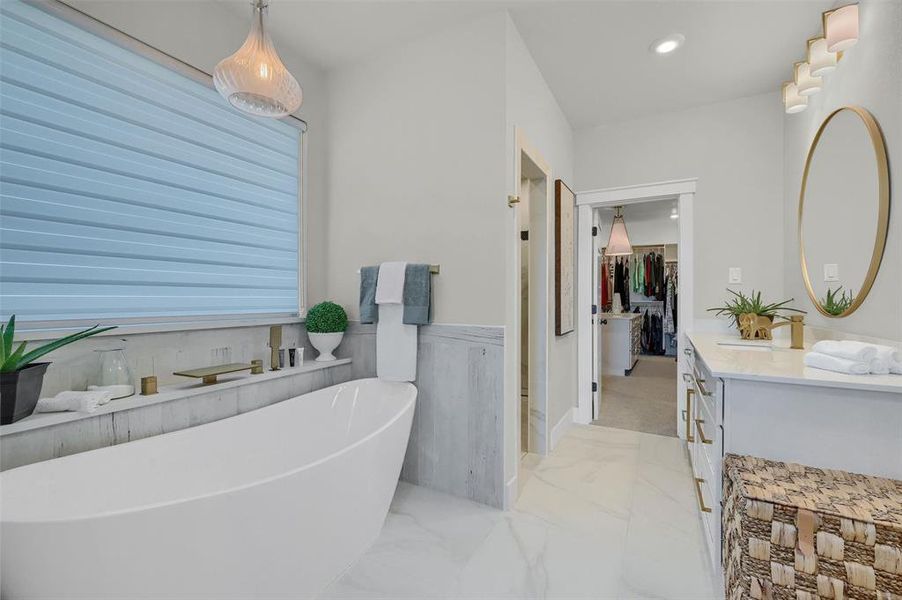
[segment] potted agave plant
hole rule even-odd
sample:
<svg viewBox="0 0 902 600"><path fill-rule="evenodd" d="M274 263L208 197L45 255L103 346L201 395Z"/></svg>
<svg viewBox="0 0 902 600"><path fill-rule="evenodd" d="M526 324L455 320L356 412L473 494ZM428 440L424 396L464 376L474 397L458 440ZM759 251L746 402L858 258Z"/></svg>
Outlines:
<svg viewBox="0 0 902 600"><path fill-rule="evenodd" d="M805 314L806 311L785 306L795 300L791 298L783 301L770 303L763 301L761 292L752 290L749 295L727 289L735 297L728 300L721 306L707 309L709 311L714 312L719 316L729 316L743 339L754 340L758 339L765 340L772 340L771 329L775 318L789 319L784 313L789 312Z"/></svg>
<svg viewBox="0 0 902 600"><path fill-rule="evenodd" d="M15 315L12 315L6 325L0 324L0 425L10 424L32 414L40 394L44 375L50 362L33 362L37 359L59 348L80 340L116 328L95 326L48 343L26 352L27 342L23 341L14 349Z"/></svg>
<svg viewBox="0 0 902 600"><path fill-rule="evenodd" d="M316 305L309 310L306 317L306 328L310 341L320 354L315 360L322 362L337 360L332 353L342 340L344 332L347 328L348 322L346 311L339 305L329 300Z"/></svg>

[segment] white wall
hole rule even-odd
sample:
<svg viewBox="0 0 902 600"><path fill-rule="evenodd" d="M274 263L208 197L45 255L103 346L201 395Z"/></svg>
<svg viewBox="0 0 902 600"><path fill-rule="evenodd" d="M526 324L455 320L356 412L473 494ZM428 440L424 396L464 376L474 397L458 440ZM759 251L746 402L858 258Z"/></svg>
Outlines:
<svg viewBox="0 0 902 600"><path fill-rule="evenodd" d="M794 296L809 313L806 320L809 324L847 333L902 340L902 215L899 190L902 179L902 3L863 0L860 5L860 42L847 51L835 71L826 77L823 91L810 98L808 107L804 112L784 117L784 207L785 241L784 282L786 293ZM865 108L873 114L882 129L890 164L891 193L895 192L890 213L890 227L882 266L873 288L864 304L851 316L840 319L830 319L819 314L807 296L802 280L798 252L797 223L798 198L806 155L817 129L830 112L844 105L857 105ZM845 242L871 247L873 239L853 239Z"/></svg>
<svg viewBox="0 0 902 600"><path fill-rule="evenodd" d="M352 319L358 316L359 266L395 260L441 264L441 274L434 278L434 320L438 323L459 323L501 326L504 322L504 221L506 213L504 177L504 13L495 13L395 49L329 74L330 121L328 242L326 255L328 295L347 309Z"/></svg>
<svg viewBox="0 0 902 600"><path fill-rule="evenodd" d="M783 213L782 106L778 93L770 93L575 132L575 178L578 191L693 177L698 178L694 223L695 319L711 319L705 309L720 304L726 295L729 267L742 267L744 284L733 289L761 289L767 298L783 299Z"/></svg>
<svg viewBox="0 0 902 600"><path fill-rule="evenodd" d="M517 195L521 189L515 173L515 165L518 158L515 143L515 131L519 131L533 149L538 152L551 169L549 185L553 195L554 179L560 179L573 189L573 135L570 125L549 88L512 20L506 14L505 79L506 85L507 193ZM545 308L550 327L548 338L548 403L546 414L549 427L553 427L562 419L567 418L576 402L576 379L577 355L576 332L563 336L554 335L555 298L552 261L547 302ZM516 474L519 458L516 454L514 441L520 425L515 418L519 392L516 385L508 378L505 388L506 413L505 482ZM503 230L507 236L516 236L517 232L513 226L514 210L508 212L508 227ZM511 330L517 321L509 318L507 329ZM553 236L550 241L550 256L553 262ZM553 220L553 203L547 210ZM513 343L506 343L506 351L513 349ZM509 366L508 376L516 370ZM513 268L508 265L509 275Z"/></svg>
<svg viewBox="0 0 902 600"><path fill-rule="evenodd" d="M79 10L203 71L211 73L218 62L238 49L248 34L250 23L250 7L244 20L220 3L204 1L186 2L161 2L157 0L108 1L73 0L68 3ZM302 57L292 52L287 40L274 39L275 44L283 61L302 86L304 93L304 102L296 115L307 122L308 171L304 182L307 187L306 215L308 224L306 243L308 253L307 294L309 306L325 298L325 231L322 225L326 217L326 127L327 103L324 74Z"/></svg>

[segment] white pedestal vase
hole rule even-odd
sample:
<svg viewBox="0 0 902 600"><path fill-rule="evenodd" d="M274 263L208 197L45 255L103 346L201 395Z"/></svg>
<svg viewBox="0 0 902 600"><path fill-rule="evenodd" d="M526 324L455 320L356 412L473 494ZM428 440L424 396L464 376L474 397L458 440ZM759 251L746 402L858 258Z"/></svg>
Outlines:
<svg viewBox="0 0 902 600"><path fill-rule="evenodd" d="M319 362L332 361L337 359L332 353L337 347L343 339L343 332L331 333L315 333L309 332L308 336L315 349L319 352L319 356L315 360Z"/></svg>

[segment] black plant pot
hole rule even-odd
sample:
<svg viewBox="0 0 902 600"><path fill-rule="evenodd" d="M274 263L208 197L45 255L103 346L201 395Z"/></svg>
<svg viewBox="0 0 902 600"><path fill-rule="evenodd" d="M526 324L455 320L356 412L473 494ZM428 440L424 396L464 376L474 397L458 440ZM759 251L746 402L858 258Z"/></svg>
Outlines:
<svg viewBox="0 0 902 600"><path fill-rule="evenodd" d="M44 375L50 363L34 363L20 370L9 373L0 373L0 426L13 423L32 414L34 410L41 391Z"/></svg>

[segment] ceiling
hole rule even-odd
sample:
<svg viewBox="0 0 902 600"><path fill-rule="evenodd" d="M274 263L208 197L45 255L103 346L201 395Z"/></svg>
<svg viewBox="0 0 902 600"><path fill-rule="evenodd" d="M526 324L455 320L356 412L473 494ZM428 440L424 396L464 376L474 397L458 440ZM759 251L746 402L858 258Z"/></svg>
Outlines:
<svg viewBox="0 0 902 600"><path fill-rule="evenodd" d="M708 1L700 2L675 1L661 2L537 2L511 10L511 15L553 93L575 129L768 92L776 92L791 73L792 63L804 57L806 39L819 31L821 11L829 8L829 3L815 0L751 1ZM653 40L678 32L687 38L682 48L669 55L656 55L648 50Z"/></svg>
<svg viewBox="0 0 902 600"><path fill-rule="evenodd" d="M482 0L423 0L415 1L377 0L274 0L271 6L271 29L278 48L285 45L326 71L363 59L380 51L499 9L507 9L573 128L578 129L767 92L777 92L790 73L792 63L803 56L806 38L818 32L821 12L832 5L824 0L727 0L684 1L530 0L508 1ZM647 50L653 40L675 32L687 37L683 47L671 55L659 56ZM250 15L247 0L219 0L237 15Z"/></svg>

